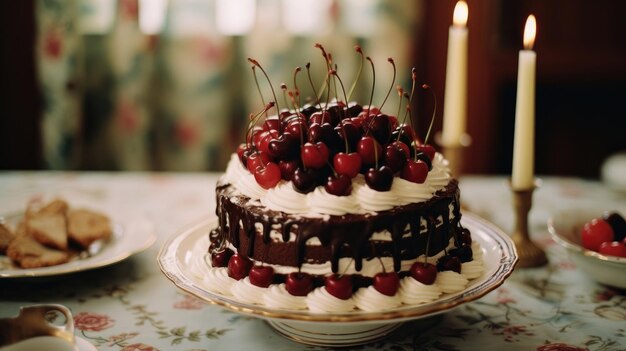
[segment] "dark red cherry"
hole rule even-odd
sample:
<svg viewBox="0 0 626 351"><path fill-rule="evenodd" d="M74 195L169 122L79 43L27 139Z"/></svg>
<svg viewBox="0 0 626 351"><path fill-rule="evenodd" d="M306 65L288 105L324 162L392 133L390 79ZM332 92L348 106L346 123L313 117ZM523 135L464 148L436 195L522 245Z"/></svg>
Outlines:
<svg viewBox="0 0 626 351"><path fill-rule="evenodd" d="M382 144L386 144L390 140L391 130L391 123L388 115L382 114L377 114L371 121L369 127L369 133L375 137L378 142Z"/></svg>
<svg viewBox="0 0 626 351"><path fill-rule="evenodd" d="M279 114L280 118L280 119L284 121L286 118L293 114L293 112L287 108L282 108Z"/></svg>
<svg viewBox="0 0 626 351"><path fill-rule="evenodd" d="M265 120L262 125L263 129L266 130L275 130L279 132L279 133L282 132L282 122L280 118L279 120L279 117L274 115L267 118Z"/></svg>
<svg viewBox="0 0 626 351"><path fill-rule="evenodd" d="M308 168L313 168L318 169L323 167L327 165L329 156L329 150L325 143L319 142L314 144L308 142L302 146L300 154L303 165Z"/></svg>
<svg viewBox="0 0 626 351"><path fill-rule="evenodd" d="M256 147L257 146L262 132L264 131L262 127L260 126L254 126L251 130L249 134L251 138L251 139L248 140L249 143L253 143Z"/></svg>
<svg viewBox="0 0 626 351"><path fill-rule="evenodd" d="M619 213L615 212L605 212L603 215L603 219L612 227L614 234L614 241L622 241L626 236L626 221Z"/></svg>
<svg viewBox="0 0 626 351"><path fill-rule="evenodd" d="M389 145L392 145L396 147L401 149L405 154L407 159L409 158L411 154L410 149L408 145L401 141L394 141Z"/></svg>
<svg viewBox="0 0 626 351"><path fill-rule="evenodd" d="M601 218L594 218L582 226L581 233L581 242L583 247L590 250L598 251L601 244L605 242L610 242L614 240L615 234L613 229L607 221Z"/></svg>
<svg viewBox="0 0 626 351"><path fill-rule="evenodd" d="M397 117L392 115L390 115L388 116L391 129L391 131L395 130L398 127L399 123Z"/></svg>
<svg viewBox="0 0 626 351"><path fill-rule="evenodd" d="M376 159L382 161L383 157L383 151L382 147L376 140L376 139L370 136L363 136L357 144L357 153L361 156L362 164L365 166L376 166Z"/></svg>
<svg viewBox="0 0 626 351"><path fill-rule="evenodd" d="M243 164L245 168L247 164L247 156L251 153L251 149L248 144L242 143L237 147L237 153L238 157L242 164Z"/></svg>
<svg viewBox="0 0 626 351"><path fill-rule="evenodd" d="M378 107L371 105L365 105L367 106L363 106L361 113L362 114L364 113L368 115L376 115L380 113L380 109Z"/></svg>
<svg viewBox="0 0 626 351"><path fill-rule="evenodd" d="M275 187L281 179L281 173L280 169L277 164L273 162L266 163L266 165L257 167L254 172L255 179L260 186L265 189L269 189Z"/></svg>
<svg viewBox="0 0 626 351"><path fill-rule="evenodd" d="M303 168L297 168L293 174L292 183L293 188L298 192L305 194L310 192L314 190L317 185L318 172L314 169L310 168L305 169Z"/></svg>
<svg viewBox="0 0 626 351"><path fill-rule="evenodd" d="M393 180L393 171L388 166L383 165L379 169L371 168L366 172L365 177L366 184L372 189L379 191L386 191L390 190Z"/></svg>
<svg viewBox="0 0 626 351"><path fill-rule="evenodd" d="M261 287L267 287L273 282L274 276L274 269L270 266L254 265L250 270L248 275L249 277L250 283L256 286Z"/></svg>
<svg viewBox="0 0 626 351"><path fill-rule="evenodd" d="M250 173L254 173L254 172L257 168L258 167L262 167L271 162L271 160L269 156L265 153L261 151L253 151L248 155L247 160L247 167Z"/></svg>
<svg viewBox="0 0 626 351"><path fill-rule="evenodd" d="M375 275L373 283L374 288L379 292L384 295L390 296L394 296L397 292L399 288L400 282L398 274L395 272L380 272Z"/></svg>
<svg viewBox="0 0 626 351"><path fill-rule="evenodd" d="M459 273L461 272L461 262L459 258L459 257L449 255L445 255L445 256L440 257L437 263L437 269L440 271L453 271Z"/></svg>
<svg viewBox="0 0 626 351"><path fill-rule="evenodd" d="M330 194L338 196L346 196L350 195L351 191L351 178L347 176L339 173L336 177L332 176L328 177L328 181L324 186L325 190Z"/></svg>
<svg viewBox="0 0 626 351"><path fill-rule="evenodd" d="M294 135L288 132L285 132L277 138L270 141L268 149L269 155L276 158L285 160L288 159L292 159L298 156L299 154L300 136Z"/></svg>
<svg viewBox="0 0 626 351"><path fill-rule="evenodd" d="M329 112L327 111L317 111L319 112L315 112L310 116L309 121L309 125L311 125L314 123L321 125L325 123L329 123L329 125L331 121L331 117Z"/></svg>
<svg viewBox="0 0 626 351"><path fill-rule="evenodd" d="M347 109L347 113L349 117L356 117L363 109L363 107L357 103L355 102L350 102L348 105Z"/></svg>
<svg viewBox="0 0 626 351"><path fill-rule="evenodd" d="M307 138L308 132L308 128L306 122L307 121L303 121L300 119L293 119L287 123L285 130L291 134L299 137L302 136L302 140L306 140Z"/></svg>
<svg viewBox="0 0 626 351"><path fill-rule="evenodd" d="M300 166L300 159L296 158L292 160L280 160L278 163L281 173L281 178L288 181L292 180L296 169Z"/></svg>
<svg viewBox="0 0 626 351"><path fill-rule="evenodd" d="M404 150L395 145L391 144L385 148L384 164L390 167L393 172L395 173L399 171L403 168L407 161L407 156L404 152Z"/></svg>
<svg viewBox="0 0 626 351"><path fill-rule="evenodd" d="M233 251L227 248L225 249L213 252L210 254L212 267L226 267L228 264L230 258L234 253Z"/></svg>
<svg viewBox="0 0 626 351"><path fill-rule="evenodd" d="M415 262L411 267L409 272L412 277L423 284L427 285L431 285L435 282L437 274L437 269L435 265L429 263L421 262Z"/></svg>
<svg viewBox="0 0 626 351"><path fill-rule="evenodd" d="M360 128L355 125L351 120L346 119L340 122L334 129L344 145L345 146L345 138L344 133L347 137L348 141L348 145L351 150L355 147L361 137L361 132ZM344 146L344 152L345 148Z"/></svg>
<svg viewBox="0 0 626 351"><path fill-rule="evenodd" d="M349 275L341 275L333 274L326 277L325 280L325 287L329 294L335 297L340 299L345 300L349 299L352 295L353 290L352 283L352 277Z"/></svg>
<svg viewBox="0 0 626 351"><path fill-rule="evenodd" d="M228 262L228 275L232 278L238 280L242 279L246 277L252 265L252 263L248 258L244 257L239 254L235 254L231 256Z"/></svg>
<svg viewBox="0 0 626 351"><path fill-rule="evenodd" d="M316 105L309 104L305 104L300 110L301 114L303 114L307 119L310 118L311 115L318 110Z"/></svg>
<svg viewBox="0 0 626 351"><path fill-rule="evenodd" d="M428 167L426 163L420 160L415 161L411 159L408 159L401 172L401 178L409 181L414 183L421 184L426 180L428 173Z"/></svg>
<svg viewBox="0 0 626 351"><path fill-rule="evenodd" d="M343 142L335 132L333 127L328 123L320 124L314 123L310 125L308 133L308 141L314 143L321 142L325 144L329 149L336 150L343 146Z"/></svg>
<svg viewBox="0 0 626 351"><path fill-rule="evenodd" d="M313 279L311 275L307 273L297 272L292 272L287 275L285 282L285 287L288 292L292 295L297 296L305 296L314 289Z"/></svg>
<svg viewBox="0 0 626 351"><path fill-rule="evenodd" d="M330 104L329 105L327 109L327 110L330 116L330 123L332 126L336 126L343 118L347 117L347 116L344 111L344 107L342 102L335 102Z"/></svg>
<svg viewBox="0 0 626 351"><path fill-rule="evenodd" d="M333 158L333 166L336 172L339 174L347 175L348 177L353 178L359 173L362 164L361 157L358 153L354 152L346 154L346 153L341 152L336 154Z"/></svg>
<svg viewBox="0 0 626 351"><path fill-rule="evenodd" d="M436 152L433 146L428 144L422 144L417 146L416 147L416 151L424 153L431 161L433 160Z"/></svg>
<svg viewBox="0 0 626 351"><path fill-rule="evenodd" d="M455 248L450 250L449 253L452 256L458 257L461 262L461 263L468 262L473 260L473 254L472 250L470 246L461 246L463 247Z"/></svg>
<svg viewBox="0 0 626 351"><path fill-rule="evenodd" d="M398 135L400 135L399 140L407 145L411 145L414 140L416 140L416 136L414 130L410 125L406 124L401 124L392 131L391 136L391 140L398 140Z"/></svg>

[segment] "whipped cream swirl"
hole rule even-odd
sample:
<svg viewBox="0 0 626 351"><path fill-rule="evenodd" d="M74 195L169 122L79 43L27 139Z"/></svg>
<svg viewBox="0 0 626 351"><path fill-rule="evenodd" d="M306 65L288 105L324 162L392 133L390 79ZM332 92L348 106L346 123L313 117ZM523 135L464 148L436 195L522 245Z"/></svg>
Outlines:
<svg viewBox="0 0 626 351"><path fill-rule="evenodd" d="M467 278L460 274L453 271L444 271L442 272L438 272L437 277L434 283L445 293L452 293L457 292L462 290L466 287L469 282Z"/></svg>
<svg viewBox="0 0 626 351"><path fill-rule="evenodd" d="M432 162L432 168L423 184L412 183L398 177L394 177L391 190L382 192L371 189L365 182L364 176L360 174L352 179L352 192L350 196L335 196L326 192L323 186L318 186L314 191L307 194L302 194L294 190L291 182L281 180L277 186L268 190L263 189L256 181L253 176L241 163L235 152L231 157L221 182L233 184L237 191L253 200L259 200L261 204L272 210L309 217L318 217L322 215L331 215L360 214L388 210L394 207L414 203L422 202L432 198L433 194L442 189L448 184L451 178L448 162L441 154L437 153Z"/></svg>
<svg viewBox="0 0 626 351"><path fill-rule="evenodd" d="M263 301L265 305L272 308L283 309L303 310L307 308L306 296L295 296L290 294L286 289L284 283L279 284L271 285L266 291L263 297Z"/></svg>
<svg viewBox="0 0 626 351"><path fill-rule="evenodd" d="M409 276L402 279L400 283L399 294L401 296L402 302L409 305L422 304L436 300L442 293L441 289L436 284L426 285Z"/></svg>
<svg viewBox="0 0 626 351"><path fill-rule="evenodd" d="M226 268L213 268L208 270L202 282L205 288L206 288L210 291L229 296L232 295L231 291L232 287L237 281L229 276Z"/></svg>
<svg viewBox="0 0 626 351"><path fill-rule="evenodd" d="M353 296L356 307L364 311L368 311L368 312L384 310L394 308L399 306L402 304L402 300L399 294L395 294L394 296L388 296L377 291L373 285L365 288L360 288Z"/></svg>
<svg viewBox="0 0 626 351"><path fill-rule="evenodd" d="M468 262L462 263L461 268L461 274L468 279L473 279L481 276L484 270L482 259L476 260L478 259L474 259Z"/></svg>
<svg viewBox="0 0 626 351"><path fill-rule="evenodd" d="M307 295L307 305L309 310L314 313L337 313L348 312L354 310L355 306L353 298L345 300L340 299L328 293L325 287L321 287L314 290Z"/></svg>
<svg viewBox="0 0 626 351"><path fill-rule="evenodd" d="M254 285L250 282L249 277L245 277L245 278L237 281L232 285L231 290L232 295L240 301L245 303L256 304L263 304L263 298L267 289L259 287Z"/></svg>

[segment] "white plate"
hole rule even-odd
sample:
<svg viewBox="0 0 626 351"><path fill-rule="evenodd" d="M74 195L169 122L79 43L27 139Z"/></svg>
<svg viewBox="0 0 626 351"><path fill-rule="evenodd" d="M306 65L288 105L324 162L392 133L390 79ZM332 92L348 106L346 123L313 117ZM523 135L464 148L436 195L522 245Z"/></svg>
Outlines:
<svg viewBox="0 0 626 351"><path fill-rule="evenodd" d="M507 277L511 274L518 259L514 245L511 239L492 224L474 215L468 213L463 215L462 224L471 231L473 239L482 246L485 271L482 276L471 281L467 288L457 293L444 295L439 299L430 303L414 306L404 306L393 309L377 312L356 311L347 313L319 314L302 311L281 310L240 302L231 297L214 293L204 288L202 281L191 273L196 258L208 250L208 233L217 225L217 219L213 216L184 227L163 245L158 256L159 265L164 274L176 285L183 290L207 302L221 306L231 311L266 319L281 335L306 344L330 346L347 346L373 341L388 334L396 328L400 322L433 316L447 311L464 303L478 299L502 284Z"/></svg>
<svg viewBox="0 0 626 351"><path fill-rule="evenodd" d="M578 268L600 283L624 289L626 289L626 258L604 255L597 252L585 249L581 244L580 234L583 226L594 218L600 218L605 211L616 211L622 215L626 215L626 207L620 208L606 208L606 205L599 205L594 207L570 209L556 213L548 219L548 229L554 240L568 250L570 257Z"/></svg>
<svg viewBox="0 0 626 351"><path fill-rule="evenodd" d="M26 269L12 266L8 257L1 255L0 277L5 278L29 278L52 276L77 272L98 268L113 264L121 261L148 248L155 242L156 238L155 232L152 223L144 219L134 218L125 219L116 217L112 220L113 224L113 235L102 247L98 252L91 256L85 258L75 259L63 264L46 267ZM11 266L6 269L5 266Z"/></svg>

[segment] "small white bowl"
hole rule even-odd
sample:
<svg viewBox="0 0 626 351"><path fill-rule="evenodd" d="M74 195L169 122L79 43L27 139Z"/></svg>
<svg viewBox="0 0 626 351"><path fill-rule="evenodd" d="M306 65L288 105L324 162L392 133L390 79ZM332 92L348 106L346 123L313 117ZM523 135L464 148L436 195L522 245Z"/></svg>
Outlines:
<svg viewBox="0 0 626 351"><path fill-rule="evenodd" d="M610 286L626 289L626 258L605 255L583 248L581 242L581 230L585 223L589 222L592 218L600 218L605 211L619 212L622 215L626 214L625 211L617 209L604 209L597 207L598 208L575 209L559 212L548 219L548 228L550 233L555 241L566 248L577 267L598 282Z"/></svg>

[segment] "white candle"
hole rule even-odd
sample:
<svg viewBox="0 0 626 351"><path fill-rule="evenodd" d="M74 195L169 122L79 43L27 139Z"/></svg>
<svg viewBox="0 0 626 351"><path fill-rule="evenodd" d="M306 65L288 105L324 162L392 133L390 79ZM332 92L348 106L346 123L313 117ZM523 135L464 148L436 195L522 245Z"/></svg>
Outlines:
<svg viewBox="0 0 626 351"><path fill-rule="evenodd" d="M522 190L526 190L534 187L534 151L535 135L534 131L535 121L535 86L536 64L536 54L532 49L535 40L536 32L536 21L534 16L530 15L527 20L524 31L524 50L519 51L519 59L517 89L513 159L512 178L512 185L513 189Z"/></svg>
<svg viewBox="0 0 626 351"><path fill-rule="evenodd" d="M444 101L443 119L442 146L459 146L462 135L466 132L467 100L467 52L468 30L466 26L468 17L468 7L466 2L462 0L457 2L454 10L453 19L453 24L449 29L446 75Z"/></svg>

